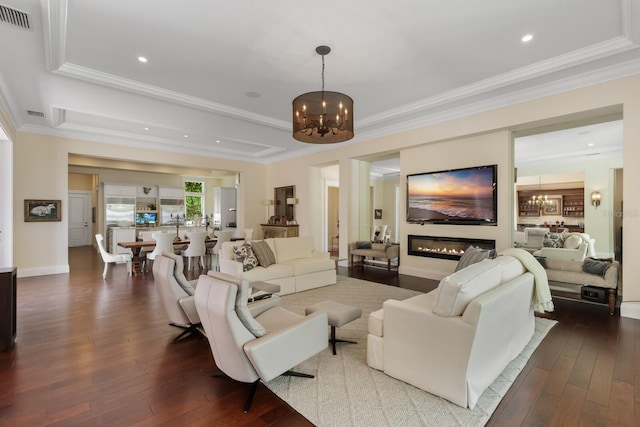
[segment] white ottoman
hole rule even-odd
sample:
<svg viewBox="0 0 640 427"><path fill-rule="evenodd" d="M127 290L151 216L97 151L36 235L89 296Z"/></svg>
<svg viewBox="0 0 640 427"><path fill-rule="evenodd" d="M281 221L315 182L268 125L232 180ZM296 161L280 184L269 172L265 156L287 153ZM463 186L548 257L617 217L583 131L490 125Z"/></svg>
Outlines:
<svg viewBox="0 0 640 427"><path fill-rule="evenodd" d="M335 336L335 329L361 317L362 311L361 309L330 300L320 302L306 308L304 313L307 315L317 312L326 312L328 317L328 322L331 327L331 335L329 340L332 345L333 355L336 355L336 342L355 343L357 342L353 341L337 339Z"/></svg>

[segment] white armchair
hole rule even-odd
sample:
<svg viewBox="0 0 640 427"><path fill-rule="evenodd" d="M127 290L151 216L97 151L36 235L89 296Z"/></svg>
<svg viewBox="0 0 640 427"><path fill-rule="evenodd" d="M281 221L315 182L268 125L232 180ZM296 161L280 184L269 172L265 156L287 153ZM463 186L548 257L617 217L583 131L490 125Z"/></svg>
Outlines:
<svg viewBox="0 0 640 427"><path fill-rule="evenodd" d="M183 273L183 263L182 256L166 251L161 254L156 254L153 266L153 274L156 287L160 295L168 317L170 321L170 325L184 330L173 341L174 343L196 331L202 332L200 328L201 324L195 305L194 298L196 281L187 281Z"/></svg>
<svg viewBox="0 0 640 427"><path fill-rule="evenodd" d="M595 246L595 239L590 238L589 234L581 233L568 233L561 247L543 247L537 251L535 251L532 255L566 261L584 261L585 257L596 257Z"/></svg>
<svg viewBox="0 0 640 427"><path fill-rule="evenodd" d="M524 249L532 253L536 251L541 249L543 246L545 236L550 230L549 228L527 227L524 231L524 242L517 244L518 248Z"/></svg>
<svg viewBox="0 0 640 427"><path fill-rule="evenodd" d="M317 313L307 316L298 315L272 303L272 298L258 301L261 310L250 310L247 300L249 295L250 282L222 273L210 271L207 275L200 276L196 289L195 302L217 366L222 372L237 381L253 384L243 411L248 412L260 380L267 382L283 374L295 376L312 377L311 375L295 373L289 370L328 347L327 334L328 321L326 313Z"/></svg>

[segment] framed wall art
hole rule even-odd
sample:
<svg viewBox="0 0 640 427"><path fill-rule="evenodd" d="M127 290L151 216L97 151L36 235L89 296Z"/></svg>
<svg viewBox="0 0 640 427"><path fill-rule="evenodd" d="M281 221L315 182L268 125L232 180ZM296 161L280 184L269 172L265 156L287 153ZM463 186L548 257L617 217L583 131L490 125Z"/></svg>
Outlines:
<svg viewBox="0 0 640 427"><path fill-rule="evenodd" d="M374 212L374 219L382 219L382 209L375 209Z"/></svg>
<svg viewBox="0 0 640 427"><path fill-rule="evenodd" d="M24 222L42 222L61 221L61 200L38 200L24 199Z"/></svg>
<svg viewBox="0 0 640 427"><path fill-rule="evenodd" d="M553 215L557 216L561 215L562 209L562 196L548 196L548 203L541 206L541 215Z"/></svg>

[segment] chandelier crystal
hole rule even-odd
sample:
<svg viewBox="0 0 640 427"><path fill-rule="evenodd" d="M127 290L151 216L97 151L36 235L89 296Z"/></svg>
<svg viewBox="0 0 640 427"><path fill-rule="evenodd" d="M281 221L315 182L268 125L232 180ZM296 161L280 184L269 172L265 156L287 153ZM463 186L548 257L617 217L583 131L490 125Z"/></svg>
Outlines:
<svg viewBox="0 0 640 427"><path fill-rule="evenodd" d="M322 56L322 90L303 94L295 98L292 103L293 109L293 137L300 142L320 144L344 142L353 138L353 101L351 97L341 93L324 90L324 57L332 50L327 46L318 46L315 51Z"/></svg>
<svg viewBox="0 0 640 427"><path fill-rule="evenodd" d="M531 205L535 205L541 208L546 205L550 205L552 201L548 200L548 199L546 195L542 195L538 194L540 195L534 195L528 203Z"/></svg>
<svg viewBox="0 0 640 427"><path fill-rule="evenodd" d="M533 195L531 199L529 200L528 204L536 206L541 209L543 207L549 205L551 205L552 202L548 199L547 195L542 195L541 192L541 179L542 178L538 177L539 181L538 187L538 195Z"/></svg>

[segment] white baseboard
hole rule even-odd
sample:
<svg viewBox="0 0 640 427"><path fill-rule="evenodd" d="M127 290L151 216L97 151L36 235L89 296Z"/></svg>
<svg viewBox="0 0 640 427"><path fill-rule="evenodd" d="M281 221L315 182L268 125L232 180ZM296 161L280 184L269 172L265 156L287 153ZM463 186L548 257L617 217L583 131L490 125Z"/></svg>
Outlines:
<svg viewBox="0 0 640 427"><path fill-rule="evenodd" d="M66 265L53 266L34 268L22 268L18 267L17 272L17 278L26 277L41 276L55 274L60 274L69 273L70 269L68 264Z"/></svg>
<svg viewBox="0 0 640 427"><path fill-rule="evenodd" d="M620 306L620 313L621 317L631 318L640 320L640 302L622 302Z"/></svg>

